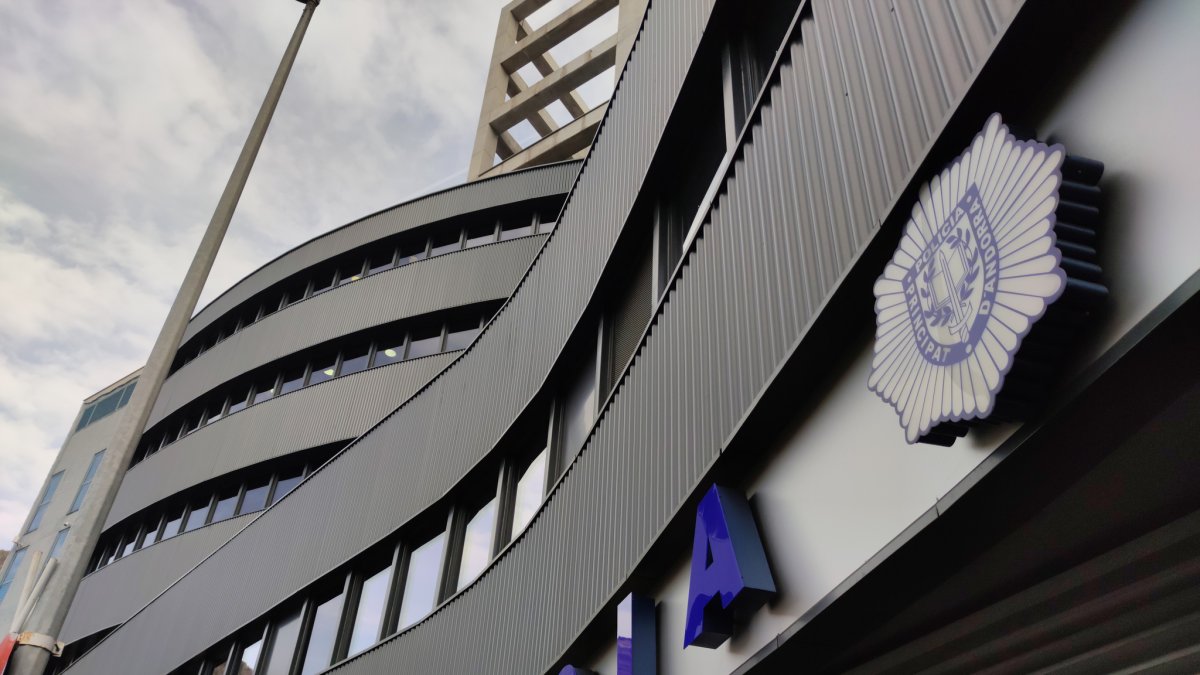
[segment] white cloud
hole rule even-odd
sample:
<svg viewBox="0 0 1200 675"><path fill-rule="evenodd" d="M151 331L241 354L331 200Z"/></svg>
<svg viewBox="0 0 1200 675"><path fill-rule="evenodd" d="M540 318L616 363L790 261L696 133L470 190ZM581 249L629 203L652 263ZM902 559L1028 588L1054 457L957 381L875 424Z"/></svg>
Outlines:
<svg viewBox="0 0 1200 675"><path fill-rule="evenodd" d="M0 213L0 543L16 534L83 398L137 368L145 358L301 11L298 2L217 0L201 3L143 2L68 3L55 0L14 0L0 7ZM385 2L326 2L318 9L205 293L202 304L256 267L310 237L465 174L500 0L410 0Z"/></svg>

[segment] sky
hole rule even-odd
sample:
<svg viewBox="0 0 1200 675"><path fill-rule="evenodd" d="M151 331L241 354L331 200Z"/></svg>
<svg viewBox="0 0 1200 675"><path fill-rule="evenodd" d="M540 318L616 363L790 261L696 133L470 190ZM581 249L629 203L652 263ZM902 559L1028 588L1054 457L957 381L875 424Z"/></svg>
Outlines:
<svg viewBox="0 0 1200 675"><path fill-rule="evenodd" d="M303 7L289 0L107 0L101 3L54 0L8 0L0 5L0 367L0 549L16 536L84 398L143 365ZM318 7L199 306L269 260L311 237L382 208L464 181L502 0L328 0ZM565 61L584 48L577 45L615 29L615 15L604 17L576 41L551 52ZM611 72L583 90L590 105L603 100L611 89ZM557 0L529 20L536 26L572 2Z"/></svg>

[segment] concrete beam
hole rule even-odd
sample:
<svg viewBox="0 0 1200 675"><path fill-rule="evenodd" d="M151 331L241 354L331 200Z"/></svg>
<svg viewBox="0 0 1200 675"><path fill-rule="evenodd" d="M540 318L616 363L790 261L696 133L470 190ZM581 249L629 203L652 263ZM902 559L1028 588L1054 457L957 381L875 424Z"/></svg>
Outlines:
<svg viewBox="0 0 1200 675"><path fill-rule="evenodd" d="M573 158L585 154L590 146L608 105L604 103L534 144L515 154L485 172L481 177L489 177L525 168Z"/></svg>
<svg viewBox="0 0 1200 675"><path fill-rule="evenodd" d="M552 0L515 0L504 7L504 12L512 16L518 22L523 20L542 7L548 4Z"/></svg>
<svg viewBox="0 0 1200 675"><path fill-rule="evenodd" d="M573 90L615 64L617 36L614 35L543 79L524 92L510 99L496 109L489 123L492 129L497 132L508 130L534 111L542 109L561 96L562 92Z"/></svg>
<svg viewBox="0 0 1200 675"><path fill-rule="evenodd" d="M619 0L581 0L538 29L529 32L527 23L522 22L523 26L529 34L519 39L502 58L502 66L509 72L513 72L532 61L573 35L604 14L619 5Z"/></svg>
<svg viewBox="0 0 1200 675"><path fill-rule="evenodd" d="M509 9L505 8L501 11L493 49L493 58L489 65L475 141L468 167L468 179L473 180L492 166L497 152L500 139L489 123L489 118L497 107L504 103L510 78L508 73L502 68L496 56L500 54L517 39L518 22L514 19Z"/></svg>
<svg viewBox="0 0 1200 675"><path fill-rule="evenodd" d="M560 126L545 109L539 109L533 114L526 118L541 137L547 136ZM528 90L529 86L518 72L513 72L510 77L508 92L510 98L515 97L524 91Z"/></svg>
<svg viewBox="0 0 1200 675"><path fill-rule="evenodd" d="M579 94L573 90L563 95L559 99L572 117L577 118L583 115L587 109L587 105ZM532 62L540 74L544 77L559 69L559 65L549 53L544 53L534 58ZM518 26L518 37L530 30L526 21L521 21Z"/></svg>

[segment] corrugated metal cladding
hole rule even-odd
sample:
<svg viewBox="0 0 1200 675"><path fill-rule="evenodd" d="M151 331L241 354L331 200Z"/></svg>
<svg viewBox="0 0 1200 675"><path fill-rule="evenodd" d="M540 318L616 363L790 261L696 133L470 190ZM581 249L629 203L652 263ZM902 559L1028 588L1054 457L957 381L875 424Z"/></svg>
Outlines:
<svg viewBox="0 0 1200 675"><path fill-rule="evenodd" d="M305 449L356 438L394 408L397 401L409 397L459 355L447 353L381 367L338 378L257 404L206 427L171 445L130 469L116 497L104 527L110 527L140 510L174 494L215 477Z"/></svg>
<svg viewBox="0 0 1200 675"><path fill-rule="evenodd" d="M253 518L255 514L247 514L185 533L136 552L86 576L81 582L59 638L69 643L123 622L230 537Z"/></svg>
<svg viewBox="0 0 1200 675"><path fill-rule="evenodd" d="M522 539L475 584L420 625L339 668L337 672L541 672L551 665L628 575L774 367L808 322L856 249L874 233L888 203L946 115L1007 24L1013 6L949 3L892 10L886 3L845 5L828 0L818 3L771 94L769 105L658 323L582 455ZM631 205L711 10L713 2L658 0L652 3L638 44L558 227L518 291L470 351L378 427L246 529L81 660L72 672L162 673L178 666L407 521L439 496L491 447L545 379L550 363L578 319ZM987 39L966 38L981 26Z"/></svg>
<svg viewBox="0 0 1200 675"><path fill-rule="evenodd" d="M323 235L302 245L255 271L202 309L191 321L183 338L185 342L216 319L257 293L299 271L342 253L390 235L445 219L481 210L548 196L565 194L574 181L581 163L576 160L533 168L459 186L405 203L377 213Z"/></svg>
<svg viewBox="0 0 1200 675"><path fill-rule="evenodd" d="M147 428L225 382L267 363L349 333L438 310L480 302L507 299L543 243L546 236L533 236L491 244L429 259L365 278L285 308L237 333L179 369L166 380L149 419Z"/></svg>

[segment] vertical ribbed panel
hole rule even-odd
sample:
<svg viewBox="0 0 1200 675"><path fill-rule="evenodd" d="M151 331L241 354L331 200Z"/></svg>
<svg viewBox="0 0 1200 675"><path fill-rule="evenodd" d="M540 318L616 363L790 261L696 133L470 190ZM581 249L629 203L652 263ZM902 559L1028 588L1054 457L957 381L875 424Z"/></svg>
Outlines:
<svg viewBox="0 0 1200 675"><path fill-rule="evenodd" d="M337 672L540 672L549 667L614 593L716 455L722 443L859 249L872 237L906 174L915 164L1010 17L993 21L979 52L971 51L961 7L947 3L854 4L816 2L771 89L769 99L665 306L584 450L520 540L470 588L421 624L339 668ZM468 353L391 416L88 654L72 672L167 672L271 608L427 507L487 452L530 399L579 317L630 206L711 11L712 1L655 0L610 110L554 234L514 296ZM870 82L887 82L886 96Z"/></svg>
<svg viewBox="0 0 1200 675"><path fill-rule="evenodd" d="M317 237L280 256L249 275L214 300L193 317L184 335L184 342L217 319L266 288L312 265L322 262L342 253L393 234L468 213L533 199L565 194L572 184L581 164L577 160L533 168L450 188L376 213Z"/></svg>
<svg viewBox="0 0 1200 675"><path fill-rule="evenodd" d="M249 514L184 533L121 559L87 576L81 581L71 608L58 638L68 643L123 622L245 525L254 515Z"/></svg>
<svg viewBox="0 0 1200 675"><path fill-rule="evenodd" d="M491 244L425 260L372 276L287 307L233 335L176 371L165 381L147 424L147 429L218 386L253 369L302 350L357 331L443 309L508 298L545 240L545 236L532 236Z"/></svg>

